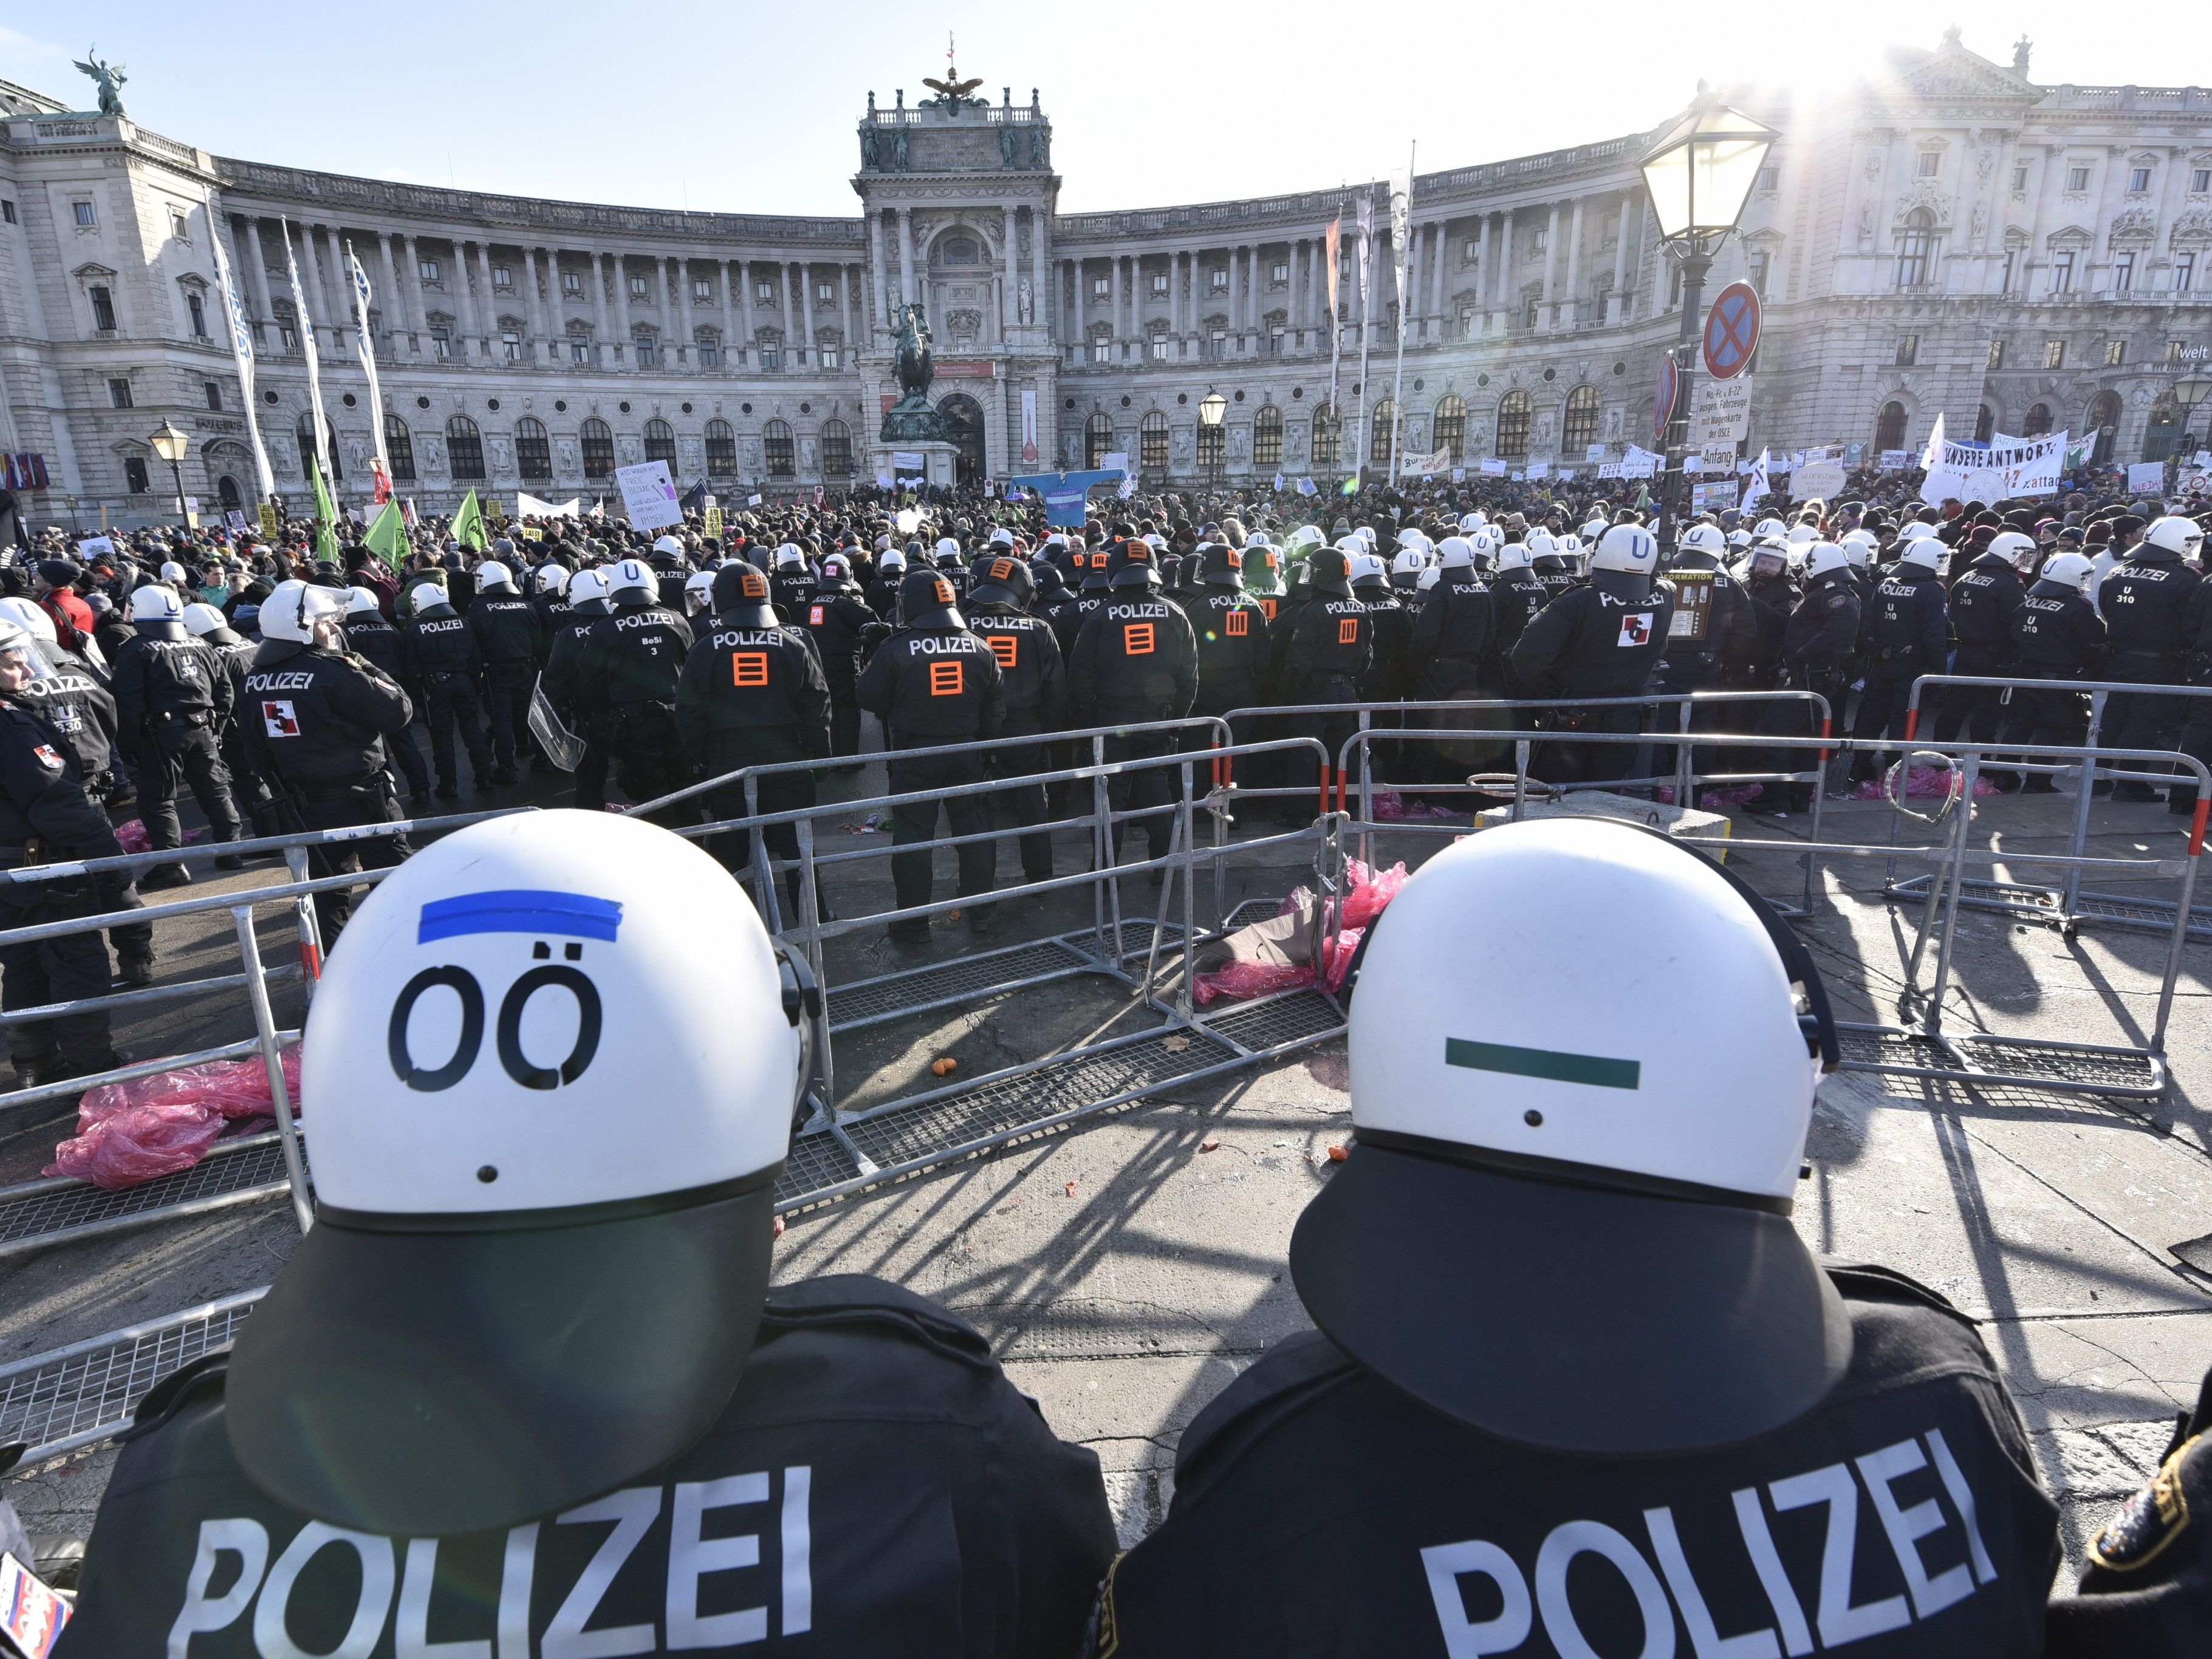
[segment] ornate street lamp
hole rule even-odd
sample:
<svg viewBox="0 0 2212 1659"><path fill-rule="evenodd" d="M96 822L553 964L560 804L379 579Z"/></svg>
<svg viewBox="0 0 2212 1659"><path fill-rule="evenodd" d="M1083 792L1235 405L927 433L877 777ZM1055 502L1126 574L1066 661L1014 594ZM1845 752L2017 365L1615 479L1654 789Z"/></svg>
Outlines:
<svg viewBox="0 0 2212 1659"><path fill-rule="evenodd" d="M2212 396L2212 374L2201 367L2192 369L2174 382L2172 392L2180 407L2182 432L2179 449L2186 449L2191 436L2191 428L2195 410Z"/></svg>
<svg viewBox="0 0 2212 1659"><path fill-rule="evenodd" d="M1666 434L1667 472L1662 485L1659 538L1662 550L1670 549L1690 404L1688 375L1700 326L1702 290L1715 254L1736 222L1778 132L1723 103L1700 82L1697 97L1686 112L1663 131L1639 163L1662 242L1674 256L1682 274L1681 323L1674 355L1681 387Z"/></svg>
<svg viewBox="0 0 2212 1659"><path fill-rule="evenodd" d="M161 428L149 436L149 441L159 457L171 465L180 522L189 528L189 517L185 506L181 478L180 464L189 446L189 435L166 421Z"/></svg>

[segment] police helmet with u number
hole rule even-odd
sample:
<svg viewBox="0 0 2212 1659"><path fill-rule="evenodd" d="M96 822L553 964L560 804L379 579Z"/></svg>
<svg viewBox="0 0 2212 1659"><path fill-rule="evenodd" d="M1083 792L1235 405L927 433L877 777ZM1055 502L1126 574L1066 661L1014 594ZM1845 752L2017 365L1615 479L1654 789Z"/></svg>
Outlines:
<svg viewBox="0 0 2212 1659"><path fill-rule="evenodd" d="M136 589L129 598L129 619L142 635L174 640L185 637L181 624L182 605L176 591L161 583L148 583Z"/></svg>
<svg viewBox="0 0 2212 1659"><path fill-rule="evenodd" d="M313 643L314 623L325 617L341 617L345 608L344 590L310 585L294 578L277 584L263 603L259 614L259 627L264 639L306 645ZM443 590L438 590L439 603L446 602ZM416 605L421 606L419 588Z"/></svg>
<svg viewBox="0 0 2212 1659"><path fill-rule="evenodd" d="M227 1429L240 1466L259 1488L326 1523L421 1538L505 1526L561 1511L653 1468L696 1440L726 1406L755 1336L769 1275L775 1193L808 1068L799 965L780 957L742 890L699 848L637 817L553 810L473 824L415 854L362 905L331 957L304 1033L301 1109L315 1147L319 1214L239 1339L227 1379Z"/></svg>
<svg viewBox="0 0 2212 1659"><path fill-rule="evenodd" d="M721 566L711 574L710 608L716 622L734 627L771 628L779 625L771 605L769 578L756 567L744 561L732 561Z"/></svg>
<svg viewBox="0 0 2212 1659"><path fill-rule="evenodd" d="M1790 1223L1818 1074L1838 1063L1837 1030L1811 954L1763 900L1719 864L1638 825L1567 817L1504 826L1451 846L1415 874L1369 932L1353 987L1349 1037L1355 1149L1297 1223L1289 1255L1295 1286L1317 1325L1340 1349L1434 1409L1514 1442L1588 1455L1668 1454L1744 1440L1785 1425L1820 1401L1850 1364L1853 1330L1839 1295ZM1592 1024L1591 1008L1666 1006L1680 1016L1637 1029ZM1688 973L1702 994L1688 1005L1673 994Z"/></svg>

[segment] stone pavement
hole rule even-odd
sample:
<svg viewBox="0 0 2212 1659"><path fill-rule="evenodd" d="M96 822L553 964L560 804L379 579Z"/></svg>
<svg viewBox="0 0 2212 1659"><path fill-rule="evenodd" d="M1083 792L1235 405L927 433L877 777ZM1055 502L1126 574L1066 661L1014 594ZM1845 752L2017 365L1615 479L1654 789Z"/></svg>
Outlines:
<svg viewBox="0 0 2212 1659"><path fill-rule="evenodd" d="M1141 1536L1170 1502L1176 1437L1199 1408L1267 1345L1306 1322L1284 1267L1291 1228L1352 1127L1341 1042L1252 1071L1167 1091L1163 1097L791 1218L777 1250L777 1273L875 1272L945 1301L984 1329L1056 1430L1099 1452L1125 1540ZM1975 1316L2012 1386L2064 1515L2068 1556L2148 1471L2212 1358L2212 1279L2172 1253L2212 1232L2212 1119L2197 1103L2212 1087L2207 1000L2212 945L2189 945L2169 1040L2175 1084L2161 1103L2118 1101L2033 1089L1838 1073L1822 1085L1796 1224L1815 1249L1893 1266L1932 1285ZM295 1239L283 1207L270 1204L0 1261L0 1357L28 1353L267 1281ZM2086 927L2073 937L1990 913L1964 912L1946 1015L1960 1027L2109 1042L2146 1030L2166 952L2158 935ZM1094 1032L1136 1028L1150 1018L1124 986L1091 976L848 1033L836 1048L841 1087L854 1103L890 1098L928 1084L933 1057L957 1057L966 1074L1050 1054ZM1881 863L1844 860L1825 865L1814 916L1803 924L1844 1019L1890 1019L1918 908L1882 898ZM12 1478L6 1489L48 1553L84 1532L112 1454L96 1452ZM2098 805L2093 826L2099 851L2174 853L2181 824L2156 806ZM2013 856L2062 844L2070 802L2002 799L1984 808ZM956 924L921 954L857 937L833 952L833 974L877 972L975 947ZM1088 922L1091 902L1080 890L1062 899L1008 903L994 946ZM1230 897L1282 892L1303 877L1295 849L1241 873ZM1741 847L1731 860L1765 891L1795 891L1795 859ZM834 902L861 915L887 896L880 863L846 875ZM1879 806L1840 805L1827 814L1829 836L1879 839L1887 816ZM1393 831L1381 838L1381 859L1421 858L1443 841ZM220 1020L180 1031L174 1022L146 1033L152 1045L222 1040ZM1802 836L1805 823L1737 817L1738 836ZM47 1127L0 1147L17 1180ZM1593 1023L1665 1015L1593 1006ZM1133 913L1152 892L1139 878L1124 886ZM1060 869L1079 868L1077 846L1062 841ZM845 849L887 841L854 831Z"/></svg>

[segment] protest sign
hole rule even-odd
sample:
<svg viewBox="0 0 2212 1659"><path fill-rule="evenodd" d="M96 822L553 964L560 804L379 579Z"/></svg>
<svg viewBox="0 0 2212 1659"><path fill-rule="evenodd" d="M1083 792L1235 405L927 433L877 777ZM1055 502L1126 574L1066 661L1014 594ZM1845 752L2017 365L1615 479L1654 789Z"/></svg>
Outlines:
<svg viewBox="0 0 2212 1659"><path fill-rule="evenodd" d="M1687 441L1689 447L1703 451L1733 447L1748 436L1752 383L1749 375L1741 375L1727 380L1698 380L1693 386Z"/></svg>
<svg viewBox="0 0 2212 1659"><path fill-rule="evenodd" d="M616 469L615 478L630 524L638 529L653 530L680 525L684 519L677 492L665 460L655 460Z"/></svg>
<svg viewBox="0 0 2212 1659"><path fill-rule="evenodd" d="M2127 470L2127 487L2130 493L2160 493L2165 486L2166 465L2160 461L2130 464Z"/></svg>

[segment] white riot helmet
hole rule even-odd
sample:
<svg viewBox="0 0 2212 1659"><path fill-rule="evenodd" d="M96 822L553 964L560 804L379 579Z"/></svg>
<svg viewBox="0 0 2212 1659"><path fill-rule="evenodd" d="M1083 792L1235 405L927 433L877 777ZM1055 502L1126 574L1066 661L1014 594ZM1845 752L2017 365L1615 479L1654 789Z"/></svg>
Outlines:
<svg viewBox="0 0 2212 1659"><path fill-rule="evenodd" d="M367 615L381 615L381 602L376 592L366 587L355 586L347 590L348 595L346 614L349 617Z"/></svg>
<svg viewBox="0 0 2212 1659"><path fill-rule="evenodd" d="M657 556L683 558L684 551L682 543L675 536L665 534L656 538L652 546L652 552Z"/></svg>
<svg viewBox="0 0 2212 1659"><path fill-rule="evenodd" d="M1371 526L1363 525L1352 531L1352 535L1363 540L1369 550L1374 550L1377 544L1377 534Z"/></svg>
<svg viewBox="0 0 2212 1659"><path fill-rule="evenodd" d="M1853 532L1847 535L1840 544L1851 567L1856 569L1866 569L1878 544L1871 539L1859 539L1860 532Z"/></svg>
<svg viewBox="0 0 2212 1659"><path fill-rule="evenodd" d="M1832 571L1848 568L1850 562L1847 547L1835 544L1820 542L1813 544L1807 552L1804 565L1805 572L1808 580ZM1762 549L1761 552L1771 551Z"/></svg>
<svg viewBox="0 0 2212 1659"><path fill-rule="evenodd" d="M567 596L571 605L574 605L605 599L607 589L604 573L597 568L590 568L576 572L567 584Z"/></svg>
<svg viewBox="0 0 2212 1659"><path fill-rule="evenodd" d="M649 592L658 592L658 577L647 564L635 559L623 559L610 568L607 579L610 594L643 590Z"/></svg>
<svg viewBox="0 0 2212 1659"><path fill-rule="evenodd" d="M302 1119L316 1146L320 1223L286 1262L234 1354L225 1400L232 1445L248 1478L266 1492L332 1522L393 1535L428 1536L512 1525L621 1486L695 1443L726 1407L755 1335L769 1269L775 1176L784 1164L807 1048L799 1027L805 981L777 951L740 888L699 848L636 817L551 810L476 823L418 851L362 904L329 959L303 1038Z"/></svg>
<svg viewBox="0 0 2212 1659"><path fill-rule="evenodd" d="M1593 542L1600 538L1608 526L1606 519L1595 516L1579 527L1579 536L1584 542Z"/></svg>
<svg viewBox="0 0 2212 1659"><path fill-rule="evenodd" d="M1932 571L1940 569L1948 550L1942 541L1931 534L1914 538L1903 544L1900 550L1899 562Z"/></svg>
<svg viewBox="0 0 2212 1659"><path fill-rule="evenodd" d="M129 620L135 624L180 624L182 607L178 593L162 583L149 583L138 586L130 596Z"/></svg>
<svg viewBox="0 0 2212 1659"><path fill-rule="evenodd" d="M780 570L799 568L805 564L805 556L797 545L787 542L778 545L774 553L774 568Z"/></svg>
<svg viewBox="0 0 2212 1659"><path fill-rule="evenodd" d="M1591 569L1651 574L1656 569L1657 547L1656 537L1641 525L1617 524L1606 531L1590 559Z"/></svg>
<svg viewBox="0 0 2212 1659"><path fill-rule="evenodd" d="M2080 590L2083 588L2094 568L2093 562L2081 553L2066 552L2055 555L2043 568L2039 580Z"/></svg>
<svg viewBox="0 0 2212 1659"><path fill-rule="evenodd" d="M1364 580L1387 584L1389 573L1382 560L1375 554L1362 552L1351 556L1348 562L1348 580L1355 588Z"/></svg>
<svg viewBox="0 0 2212 1659"><path fill-rule="evenodd" d="M1792 546L1798 546L1819 541L1820 538L1817 525L1801 522L1790 526L1785 535L1785 541Z"/></svg>
<svg viewBox="0 0 2212 1659"><path fill-rule="evenodd" d="M1530 568L1532 562L1531 551L1525 542L1507 541L1498 548L1496 556L1497 567L1500 571Z"/></svg>
<svg viewBox="0 0 2212 1659"><path fill-rule="evenodd" d="M686 579L684 585L684 605L687 616L696 615L709 607L714 573L709 570L702 570L694 573Z"/></svg>
<svg viewBox="0 0 2212 1659"><path fill-rule="evenodd" d="M1909 542L1936 536L1936 526L1923 520L1915 520L1906 523L1899 529L1898 539L1901 542Z"/></svg>
<svg viewBox="0 0 2212 1659"><path fill-rule="evenodd" d="M896 548L882 552L878 560L878 568L880 574L886 577L898 574L904 571L905 562L903 553Z"/></svg>
<svg viewBox="0 0 2212 1659"><path fill-rule="evenodd" d="M1431 538L1416 526L1407 526L1399 532L1395 540L1400 548L1413 548L1425 552L1434 545Z"/></svg>
<svg viewBox="0 0 2212 1659"><path fill-rule="evenodd" d="M958 541L951 536L939 538L934 546L933 556L938 561L958 560L961 551ZM782 550L779 550L779 561Z"/></svg>
<svg viewBox="0 0 2212 1659"><path fill-rule="evenodd" d="M1463 535L1481 528L1488 523L1486 515L1478 510L1463 514L1459 522L1459 527Z"/></svg>
<svg viewBox="0 0 2212 1659"><path fill-rule="evenodd" d="M1440 568L1445 569L1462 569L1473 568L1474 550L1474 544L1468 538L1455 536L1445 538L1439 547Z"/></svg>
<svg viewBox="0 0 2212 1659"><path fill-rule="evenodd" d="M2039 556L2040 550L2033 537L2019 532L2004 532L1994 536L1986 551L2003 558L2020 568L2023 559L2028 562L2028 568L2033 568L2033 561Z"/></svg>
<svg viewBox="0 0 2212 1659"><path fill-rule="evenodd" d="M2179 515L2168 515L2154 521L2142 537L2142 544L2172 552L2185 559L2197 556L2203 539L2203 530L2191 520Z"/></svg>
<svg viewBox="0 0 2212 1659"><path fill-rule="evenodd" d="M1735 550L1748 549L1752 544L1752 538L1748 531L1740 528L1726 535L1728 547Z"/></svg>
<svg viewBox="0 0 2212 1659"><path fill-rule="evenodd" d="M1786 539L1786 527L1779 519L1770 517L1759 520L1753 528L1753 537L1762 539L1770 536Z"/></svg>
<svg viewBox="0 0 2212 1659"><path fill-rule="evenodd" d="M1705 553L1717 556L1724 554L1728 544L1726 537L1717 526L1707 523L1698 523L1684 532L1679 540L1679 550Z"/></svg>
<svg viewBox="0 0 2212 1659"><path fill-rule="evenodd" d="M295 578L278 583L260 608L259 627L264 639L308 645L313 643L316 623L343 617L346 590L309 585ZM439 590L437 599L441 603L446 596Z"/></svg>
<svg viewBox="0 0 2212 1659"><path fill-rule="evenodd" d="M505 564L495 560L485 560L477 566L474 574L479 592L503 588L512 590L514 586L512 573Z"/></svg>
<svg viewBox="0 0 2212 1659"><path fill-rule="evenodd" d="M28 632L12 623L0 620L0 657L20 653L24 659L23 668L34 679L46 674L48 666Z"/></svg>
<svg viewBox="0 0 2212 1659"><path fill-rule="evenodd" d="M230 626L220 610L212 605L198 602L184 606L182 613L182 622L186 631L195 638L205 638L220 632L230 632Z"/></svg>
<svg viewBox="0 0 2212 1659"><path fill-rule="evenodd" d="M445 588L434 583L422 581L409 590L408 599L412 611L418 616L433 606L451 605L451 598Z"/></svg>
<svg viewBox="0 0 2212 1659"><path fill-rule="evenodd" d="M1540 527L1528 530L1525 535L1525 542L1532 559L1559 556L1559 549L1556 539L1548 530Z"/></svg>
<svg viewBox="0 0 2212 1659"><path fill-rule="evenodd" d="M536 592L541 595L558 595L566 593L570 581L570 574L566 567L557 562L550 562L538 568L532 580Z"/></svg>
<svg viewBox="0 0 2212 1659"><path fill-rule="evenodd" d="M161 582L174 586L185 584L188 579L185 566L174 561L164 561L159 568L158 577Z"/></svg>
<svg viewBox="0 0 2212 1659"><path fill-rule="evenodd" d="M1435 586L1441 580L1442 570L1440 567L1431 566L1424 569L1417 580L1416 587L1417 592L1425 592Z"/></svg>
<svg viewBox="0 0 2212 1659"><path fill-rule="evenodd" d="M42 644L58 644L52 617L33 600L21 597L0 598L0 618L12 623Z"/></svg>
<svg viewBox="0 0 2212 1659"><path fill-rule="evenodd" d="M1825 1396L1850 1364L1853 1329L1839 1295L1790 1223L1819 1071L1837 1062L1835 1026L1811 955L1757 895L1714 861L1642 828L1594 818L1501 826L1449 846L1413 875L1370 934L1348 1019L1355 1146L1297 1221L1288 1258L1297 1293L1324 1334L1361 1364L1437 1410L1513 1442L1584 1454L1672 1454L1747 1440L1793 1420ZM1702 990L1684 1018L1644 1033L1590 1020L1591 1008L1643 1006L1689 976ZM1513 1273L1477 1272L1476 1264L1510 1258Z"/></svg>

